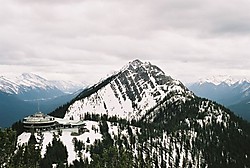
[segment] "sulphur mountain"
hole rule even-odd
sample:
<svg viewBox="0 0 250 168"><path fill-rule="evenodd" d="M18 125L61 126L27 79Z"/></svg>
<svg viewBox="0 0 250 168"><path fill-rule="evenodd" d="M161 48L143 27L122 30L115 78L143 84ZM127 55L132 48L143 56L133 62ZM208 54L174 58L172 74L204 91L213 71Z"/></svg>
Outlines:
<svg viewBox="0 0 250 168"><path fill-rule="evenodd" d="M66 130L55 131L53 137L50 132L35 133L35 137L39 140L39 134L43 134L44 140L41 146L41 156L34 162L41 167L51 166L53 164L60 167L61 163L60 159L52 161L48 159L50 155L51 148L60 142L64 143L66 150L66 154L64 158L64 163L70 167L157 167L209 167L213 168L218 167L250 167L250 128L249 123L239 118L227 108L210 100L198 97L192 92L187 89L181 82L168 76L158 67L148 62L144 63L139 60L134 60L117 72L96 84L86 89L68 103L56 109L51 115L67 120L77 121L82 120L85 122L87 131L78 136L68 134ZM23 144L25 136L29 135L31 140L31 134L24 132L18 136L18 144ZM10 163L21 164L25 164L18 161L17 157L13 155ZM46 147L48 143L49 136L51 144ZM81 149L79 144L83 144Z"/></svg>

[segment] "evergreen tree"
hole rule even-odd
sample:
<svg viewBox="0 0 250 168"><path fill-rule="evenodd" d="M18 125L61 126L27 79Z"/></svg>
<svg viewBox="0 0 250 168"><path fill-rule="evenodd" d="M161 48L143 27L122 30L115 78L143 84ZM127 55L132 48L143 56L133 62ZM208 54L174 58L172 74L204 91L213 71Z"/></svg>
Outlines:
<svg viewBox="0 0 250 168"><path fill-rule="evenodd" d="M58 137L54 134L53 141L52 139L52 144L48 143L50 144L46 147L46 152L43 159L41 160L40 165L41 168L48 168L52 167L52 164L56 164L61 166L68 163L67 162L68 154L66 146L64 145L63 144Z"/></svg>
<svg viewBox="0 0 250 168"><path fill-rule="evenodd" d="M17 152L14 154L10 161L10 167L23 168L37 168L39 167L39 163L41 158L41 151L38 144L37 143L36 139L33 133L32 133L29 139L28 144L24 144L18 148Z"/></svg>
<svg viewBox="0 0 250 168"><path fill-rule="evenodd" d="M8 163L12 156L15 149L16 136L16 132L11 129L0 129L0 167L1 167L6 164L8 164Z"/></svg>

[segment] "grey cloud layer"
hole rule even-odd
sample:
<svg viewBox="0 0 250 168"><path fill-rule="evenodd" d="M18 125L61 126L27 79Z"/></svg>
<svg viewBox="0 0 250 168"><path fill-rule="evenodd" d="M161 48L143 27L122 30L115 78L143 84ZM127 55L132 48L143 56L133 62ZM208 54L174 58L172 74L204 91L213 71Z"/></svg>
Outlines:
<svg viewBox="0 0 250 168"><path fill-rule="evenodd" d="M196 71L204 73L233 73L242 72L250 74L250 65L248 48L250 32L250 14L248 10L250 6L250 2L246 0L232 1L221 0L215 1L204 0L206 1L194 0L184 1L180 0L134 1L97 1L88 0L66 1L50 1L12 0L8 1L0 0L2 5L0 7L0 70L5 70L8 65L17 66L21 71L24 66L29 67L33 71L56 73L62 72L72 76L73 72L79 76L83 73L93 79L100 75L94 75L90 73L104 74L124 64L129 60L137 58L152 61L159 64L166 71L180 79L189 80L195 76L203 76Z"/></svg>

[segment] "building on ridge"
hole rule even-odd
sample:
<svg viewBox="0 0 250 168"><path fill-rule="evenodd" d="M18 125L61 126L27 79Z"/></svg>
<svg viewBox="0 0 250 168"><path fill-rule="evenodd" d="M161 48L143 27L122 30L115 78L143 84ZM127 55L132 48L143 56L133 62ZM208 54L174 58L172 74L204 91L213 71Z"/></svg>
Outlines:
<svg viewBox="0 0 250 168"><path fill-rule="evenodd" d="M58 123L56 122L54 117L44 114L42 112L38 112L34 114L24 118L23 121L24 130L25 129L30 130L34 130L41 129L39 130L45 129L45 130L53 128L55 128Z"/></svg>

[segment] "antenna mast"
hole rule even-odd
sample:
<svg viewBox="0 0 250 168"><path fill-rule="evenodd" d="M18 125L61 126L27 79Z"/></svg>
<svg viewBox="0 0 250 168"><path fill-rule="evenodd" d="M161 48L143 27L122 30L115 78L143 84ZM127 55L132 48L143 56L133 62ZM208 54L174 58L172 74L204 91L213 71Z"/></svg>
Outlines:
<svg viewBox="0 0 250 168"><path fill-rule="evenodd" d="M38 112L40 112L40 106L39 108L40 103L39 105L39 100L37 101L38 105Z"/></svg>

